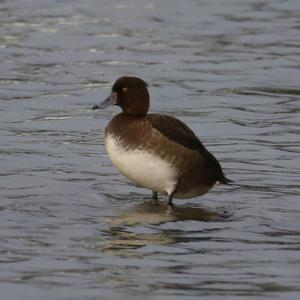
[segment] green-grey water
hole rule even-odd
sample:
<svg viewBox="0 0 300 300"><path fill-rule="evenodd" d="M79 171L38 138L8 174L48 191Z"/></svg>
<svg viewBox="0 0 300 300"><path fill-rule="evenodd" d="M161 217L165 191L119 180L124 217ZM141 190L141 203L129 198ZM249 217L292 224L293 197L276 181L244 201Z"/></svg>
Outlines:
<svg viewBox="0 0 300 300"><path fill-rule="evenodd" d="M300 2L296 0L200 1L141 0L107 1L88 0L84 1L0 0L0 299L160 299L299 299L300 291L300 182L300 108L300 34ZM220 160L228 177L237 183L232 186L217 186L205 196L187 200L175 200L176 207L172 210L167 208L162 197L160 203L152 203L150 191L131 185L111 164L104 148L104 128L119 108L95 112L91 110L93 105L106 97L115 79L126 74L139 76L148 82L151 96L151 111L177 116L192 128L211 152Z"/></svg>

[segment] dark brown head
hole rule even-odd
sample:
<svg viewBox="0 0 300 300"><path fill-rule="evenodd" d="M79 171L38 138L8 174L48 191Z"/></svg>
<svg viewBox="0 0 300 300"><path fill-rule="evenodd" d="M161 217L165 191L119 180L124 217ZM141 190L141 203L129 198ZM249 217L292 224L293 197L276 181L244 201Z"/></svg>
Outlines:
<svg viewBox="0 0 300 300"><path fill-rule="evenodd" d="M135 77L129 77L125 76L117 79L112 88L111 95L99 105L95 105L93 109L102 108L106 107L110 105L117 105L121 107L124 113L135 115L144 115L148 112L149 106L149 95L146 83L142 79Z"/></svg>

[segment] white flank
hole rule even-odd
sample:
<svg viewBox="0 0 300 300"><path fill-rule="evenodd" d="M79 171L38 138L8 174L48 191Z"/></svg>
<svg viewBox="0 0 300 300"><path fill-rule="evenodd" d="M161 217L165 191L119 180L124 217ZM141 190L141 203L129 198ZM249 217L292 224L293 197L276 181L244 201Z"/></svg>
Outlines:
<svg viewBox="0 0 300 300"><path fill-rule="evenodd" d="M175 175L176 173L174 168L170 164L158 157L145 151L136 149L134 150L126 150L117 139L115 139L111 136L106 136L106 148L112 162L120 172L130 180L136 184L158 192L170 194L174 191L176 184Z"/></svg>

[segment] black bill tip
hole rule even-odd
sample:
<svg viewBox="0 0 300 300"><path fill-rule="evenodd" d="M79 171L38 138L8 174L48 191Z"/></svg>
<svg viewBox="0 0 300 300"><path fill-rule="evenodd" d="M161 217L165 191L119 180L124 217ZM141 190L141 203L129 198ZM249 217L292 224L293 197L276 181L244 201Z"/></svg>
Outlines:
<svg viewBox="0 0 300 300"><path fill-rule="evenodd" d="M101 108L97 105L94 105L92 108L92 110L95 110Z"/></svg>

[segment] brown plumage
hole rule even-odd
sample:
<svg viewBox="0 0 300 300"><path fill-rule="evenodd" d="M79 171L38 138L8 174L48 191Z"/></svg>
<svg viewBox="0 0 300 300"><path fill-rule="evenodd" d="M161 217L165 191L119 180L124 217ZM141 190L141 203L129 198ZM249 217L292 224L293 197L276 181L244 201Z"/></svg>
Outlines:
<svg viewBox="0 0 300 300"><path fill-rule="evenodd" d="M158 192L168 194L168 204L172 204L172 198L189 198L204 194L218 181L227 185L232 181L226 178L218 161L204 146L191 129L179 120L171 116L156 114L147 114L149 106L149 96L146 83L141 79L134 77L120 77L113 86L111 95L109 99L114 99L114 104L120 106L123 111L111 120L106 129L106 140L107 148L113 162L119 170L133 182ZM129 163L128 154L139 157L145 154L145 159L140 162L139 170L133 163ZM162 175L153 168L154 165L160 167L160 163L162 167ZM145 174L149 170L149 178L142 178ZM155 175L159 176L157 180L150 177Z"/></svg>

